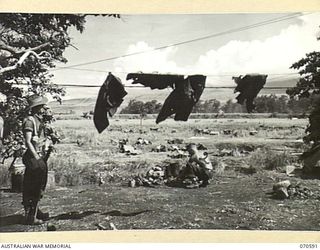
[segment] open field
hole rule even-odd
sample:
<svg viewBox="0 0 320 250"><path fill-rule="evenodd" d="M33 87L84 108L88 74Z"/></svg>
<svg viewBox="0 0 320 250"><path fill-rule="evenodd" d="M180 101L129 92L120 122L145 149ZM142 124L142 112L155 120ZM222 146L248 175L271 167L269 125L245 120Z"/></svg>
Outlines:
<svg viewBox="0 0 320 250"><path fill-rule="evenodd" d="M139 119L110 119L111 125L100 136L96 131L91 120L58 120L55 124L63 138L49 162L49 170L55 171L56 186L49 189L41 201L42 210L50 212L51 218L46 224L39 226L27 226L21 224L23 210L21 204L21 194L6 192L4 187L1 193L0 232L17 231L46 231L49 223L59 231L74 230L83 230L112 229L112 224L118 229L221 229L246 230L319 230L320 191L319 180L305 177L300 175L290 176L286 175L286 165L299 164L297 155L305 150L302 138L308 121L304 119L257 118L191 119L187 122L175 122L170 119L156 126L154 118L143 120L141 127ZM182 143L173 144L182 150L187 143L194 142L205 147L215 167L215 174L209 186L205 188L189 189L169 187L164 184L153 187L128 187L128 181L139 174L143 174L156 165L164 165L170 162L186 162L187 158L171 158L175 151L157 152L152 151L159 145L170 147L167 140L182 139ZM275 182L289 179L292 185L301 191L285 200L277 200L269 194ZM128 139L128 144L134 145L139 138L149 140L153 144L136 146L138 155L129 155L120 152L118 143L120 139ZM1 185L8 186L9 182Z"/></svg>

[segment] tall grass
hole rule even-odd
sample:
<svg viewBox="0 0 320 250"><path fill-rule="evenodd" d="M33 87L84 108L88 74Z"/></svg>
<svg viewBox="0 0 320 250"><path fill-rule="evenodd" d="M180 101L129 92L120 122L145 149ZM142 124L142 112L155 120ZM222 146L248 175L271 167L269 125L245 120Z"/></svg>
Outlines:
<svg viewBox="0 0 320 250"><path fill-rule="evenodd" d="M275 170L283 170L286 165L290 165L294 163L296 160L296 158L292 156L287 152L285 150L282 152L276 152L269 148L265 148L261 149L259 148L251 154L251 155L247 160L247 165L254 168L258 169Z"/></svg>

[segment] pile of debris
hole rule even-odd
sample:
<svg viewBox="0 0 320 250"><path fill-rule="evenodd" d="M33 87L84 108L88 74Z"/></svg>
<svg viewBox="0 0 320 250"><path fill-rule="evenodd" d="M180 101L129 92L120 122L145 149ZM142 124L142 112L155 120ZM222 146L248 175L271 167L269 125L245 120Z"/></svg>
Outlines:
<svg viewBox="0 0 320 250"><path fill-rule="evenodd" d="M134 146L128 144L128 139L121 139L123 140L119 140L118 145L119 145L119 149L120 153L125 153L127 155L137 155L141 153L133 147Z"/></svg>
<svg viewBox="0 0 320 250"><path fill-rule="evenodd" d="M196 128L194 131L195 134L200 134L215 135L220 135L220 133L221 132L207 129L200 129Z"/></svg>
<svg viewBox="0 0 320 250"><path fill-rule="evenodd" d="M181 179L181 172L184 168L184 164L180 161L173 162L167 162L165 165L161 166L158 165L149 169L145 174L138 174L137 176L133 177L129 180L128 187L137 187L141 186L150 187L155 187L164 184L171 187L178 187L191 189L192 188L199 188L203 182L197 178L199 177L193 176L189 176Z"/></svg>
<svg viewBox="0 0 320 250"><path fill-rule="evenodd" d="M151 149L151 152L167 152L167 147L164 145L160 145L156 146L156 147Z"/></svg>
<svg viewBox="0 0 320 250"><path fill-rule="evenodd" d="M277 183L273 185L273 191L272 193L274 198L279 199L296 199L294 198L303 199L316 198L314 192L309 189L305 187L303 187L299 184L293 185L292 186L289 180L285 180Z"/></svg>
<svg viewBox="0 0 320 250"><path fill-rule="evenodd" d="M194 131L195 134L202 134L213 135L217 135L217 136L221 134L225 135L229 135L233 137L237 137L239 136L239 132L238 130L226 129L225 129L221 131L216 131L208 129L209 128L204 129L200 129L196 128Z"/></svg>
<svg viewBox="0 0 320 250"><path fill-rule="evenodd" d="M151 145L152 143L152 142L146 139L141 138L139 137L136 142L135 145Z"/></svg>
<svg viewBox="0 0 320 250"><path fill-rule="evenodd" d="M237 130L225 129L221 132L225 135L229 135L234 137L238 137L239 135L239 131Z"/></svg>
<svg viewBox="0 0 320 250"><path fill-rule="evenodd" d="M273 185L273 192L270 194L272 194L274 198L279 199L285 199L289 198L288 189L291 184L289 180L284 180L286 181L281 181Z"/></svg>
<svg viewBox="0 0 320 250"><path fill-rule="evenodd" d="M159 132L160 131L158 127L154 127L156 128L150 128L150 132L151 131Z"/></svg>
<svg viewBox="0 0 320 250"><path fill-rule="evenodd" d="M161 145L156 146L156 147L151 149L151 152L166 152L171 151L171 152L175 151L184 150L184 148L178 148L180 147L176 145L172 145L166 146L161 144Z"/></svg>
<svg viewBox="0 0 320 250"><path fill-rule="evenodd" d="M183 141L185 140L181 139L176 138L176 139L167 140L167 143L170 144L182 144L185 142Z"/></svg>
<svg viewBox="0 0 320 250"><path fill-rule="evenodd" d="M134 177L130 180L129 181L129 186L132 187L144 186L149 187L154 187L163 183L164 183L165 171L161 166L155 166L148 170L146 174L140 174Z"/></svg>
<svg viewBox="0 0 320 250"><path fill-rule="evenodd" d="M167 155L169 157L174 159L178 159L187 157L189 155L188 152L187 152L184 150L176 149L178 150L175 150L171 153Z"/></svg>
<svg viewBox="0 0 320 250"><path fill-rule="evenodd" d="M305 187L302 187L298 184L294 186L290 186L288 189L288 193L290 198L306 199L311 198L314 196L314 193L309 189Z"/></svg>

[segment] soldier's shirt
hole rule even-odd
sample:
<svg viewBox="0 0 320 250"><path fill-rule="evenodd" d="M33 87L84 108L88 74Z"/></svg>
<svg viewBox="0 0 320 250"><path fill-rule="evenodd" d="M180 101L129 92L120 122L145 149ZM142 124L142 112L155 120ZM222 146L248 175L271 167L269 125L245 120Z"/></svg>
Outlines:
<svg viewBox="0 0 320 250"><path fill-rule="evenodd" d="M44 135L44 127L37 116L27 116L29 117L25 118L23 125L23 132L32 132L32 137L31 141L37 152L41 152L43 151L43 147L46 139Z"/></svg>

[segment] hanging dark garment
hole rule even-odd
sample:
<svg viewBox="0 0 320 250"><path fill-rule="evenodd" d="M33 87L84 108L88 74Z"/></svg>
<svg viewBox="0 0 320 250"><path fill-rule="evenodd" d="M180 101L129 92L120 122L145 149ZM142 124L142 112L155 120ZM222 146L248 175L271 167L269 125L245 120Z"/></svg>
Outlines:
<svg viewBox="0 0 320 250"><path fill-rule="evenodd" d="M232 78L235 82L237 85L234 91L236 94L236 92L240 92L240 93L236 98L238 103L242 105L245 101L246 103L247 112L250 113L254 110L255 106L253 102L256 97L265 84L268 75L254 74L248 74L244 76L234 77Z"/></svg>
<svg viewBox="0 0 320 250"><path fill-rule="evenodd" d="M116 113L117 109L123 101L123 97L127 95L127 93L124 88L122 84L120 79L109 73L105 81L101 87L99 91L95 107L93 120L96 128L100 134L104 129L108 127L109 124L108 115L111 117Z"/></svg>
<svg viewBox="0 0 320 250"><path fill-rule="evenodd" d="M193 107L198 101L203 91L205 86L206 76L200 75L193 75L189 76L185 79L183 75L176 75L154 74L135 73L131 73L127 75L127 80L134 79L133 84L139 83L143 85L152 89L162 89L166 88L170 86L174 89L167 98L164 103L160 111L156 120L156 123L159 123L167 118L172 115L175 114L174 120L179 121L187 121L189 116L192 111Z"/></svg>
<svg viewBox="0 0 320 250"><path fill-rule="evenodd" d="M132 84L136 84L140 83L146 87L150 87L152 89L164 89L168 87L172 87L173 88L175 83L183 80L185 76L181 75L174 75L154 74L134 73L129 73L126 78L126 80L133 80Z"/></svg>
<svg viewBox="0 0 320 250"><path fill-rule="evenodd" d="M193 75L175 84L175 88L167 98L164 103L156 120L157 124L163 121L168 117L175 114L174 121L187 121L192 110L194 106L199 100L203 91L205 86L206 76L200 75Z"/></svg>

